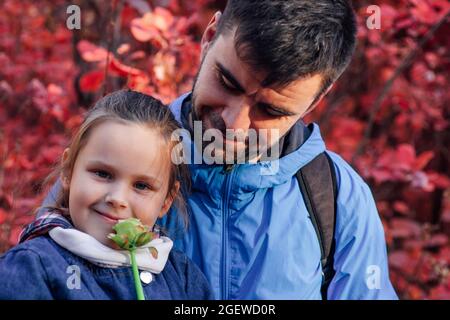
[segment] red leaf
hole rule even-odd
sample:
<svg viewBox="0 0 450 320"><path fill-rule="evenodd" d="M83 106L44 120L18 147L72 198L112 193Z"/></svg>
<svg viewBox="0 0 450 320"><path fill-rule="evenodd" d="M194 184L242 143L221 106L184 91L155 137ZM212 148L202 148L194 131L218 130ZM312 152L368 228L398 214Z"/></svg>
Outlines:
<svg viewBox="0 0 450 320"><path fill-rule="evenodd" d="M159 30L164 31L168 30L171 25L173 24L174 20L174 18L170 11L162 7L156 7L153 13L153 22L154 24Z"/></svg>
<svg viewBox="0 0 450 320"><path fill-rule="evenodd" d="M131 54L130 54L128 58L131 60L136 60L145 58L146 54L144 51L140 50L138 51L136 51Z"/></svg>
<svg viewBox="0 0 450 320"><path fill-rule="evenodd" d="M370 171L370 175L375 179L376 183L380 184L381 183L387 181L393 180L393 177L391 171L385 169L381 169L375 168Z"/></svg>
<svg viewBox="0 0 450 320"><path fill-rule="evenodd" d="M418 18L419 21L423 23L428 24L430 25L435 23L438 20L439 16L433 9L431 5L426 1L420 0L411 0L415 7L411 9L411 13L412 12L414 17Z"/></svg>
<svg viewBox="0 0 450 320"><path fill-rule="evenodd" d="M131 32L135 38L139 41L146 42L152 40L157 40L155 44L164 45L167 41L162 37L162 33L167 32L174 22L174 18L172 14L166 9L158 7L152 12L147 12L143 17L134 19L131 22Z"/></svg>
<svg viewBox="0 0 450 320"><path fill-rule="evenodd" d="M34 165L35 165L33 161L28 160L27 156L19 156L18 161L20 165L20 167L26 170L30 170L34 169Z"/></svg>
<svg viewBox="0 0 450 320"><path fill-rule="evenodd" d="M413 165L413 169L416 170L422 170L430 161L434 156L434 152L432 151L428 151L421 153L415 160Z"/></svg>
<svg viewBox="0 0 450 320"><path fill-rule="evenodd" d="M435 288L432 288L430 294L431 295L427 298L434 300L450 300L450 289L447 285L443 284Z"/></svg>
<svg viewBox="0 0 450 320"><path fill-rule="evenodd" d="M60 146L51 146L53 147L48 147L44 148L41 152L42 157L49 163L54 163L55 160L61 155L63 150L62 149Z"/></svg>
<svg viewBox="0 0 450 320"><path fill-rule="evenodd" d="M416 222L408 219L400 218L393 218L391 221L390 225L390 229L393 237L396 238L403 238L418 237L421 233L421 229L420 225Z"/></svg>
<svg viewBox="0 0 450 320"><path fill-rule="evenodd" d="M413 300L417 300L422 299L425 297L425 292L417 286L413 285L410 285L408 288L409 299Z"/></svg>
<svg viewBox="0 0 450 320"><path fill-rule="evenodd" d="M399 145L396 151L396 160L398 161L397 165L405 169L411 169L414 163L416 155L415 150L413 146L408 144L402 144L400 145Z"/></svg>
<svg viewBox="0 0 450 320"><path fill-rule="evenodd" d="M0 209L0 225L4 223L5 222L7 218L7 214L5 210L1 208Z"/></svg>
<svg viewBox="0 0 450 320"><path fill-rule="evenodd" d="M153 17L152 13L147 13L141 18L137 18L132 20L131 25L131 32L134 37L139 41L144 42L148 41L153 38L159 37L160 33L157 27L153 23L152 19Z"/></svg>
<svg viewBox="0 0 450 320"><path fill-rule="evenodd" d="M414 270L415 266L417 263L417 261L414 261L408 253L404 251L395 251L390 254L389 257L389 265L408 274L411 274Z"/></svg>
<svg viewBox="0 0 450 320"><path fill-rule="evenodd" d="M142 74L144 73L140 70L123 64L121 62L116 59L112 57L110 60L110 64L109 66L110 70L123 77L133 76L137 76Z"/></svg>
<svg viewBox="0 0 450 320"><path fill-rule="evenodd" d="M81 40L77 45L77 48L80 54L85 61L90 62L98 62L106 60L107 56L107 50L98 46L95 45L90 42L85 40Z"/></svg>
<svg viewBox="0 0 450 320"><path fill-rule="evenodd" d="M406 203L402 201L395 201L393 206L395 211L396 211L402 214L407 214L409 213L410 209Z"/></svg>
<svg viewBox="0 0 450 320"><path fill-rule="evenodd" d="M442 234L437 234L433 236L430 239L425 242L425 246L428 248L442 247L446 246L448 242L448 238L446 235Z"/></svg>
<svg viewBox="0 0 450 320"><path fill-rule="evenodd" d="M82 91L87 92L94 92L98 90L101 86L104 80L105 75L103 70L95 70L87 73L82 76L80 80L80 87Z"/></svg>
<svg viewBox="0 0 450 320"><path fill-rule="evenodd" d="M130 49L130 45L128 44L122 44L122 46L121 44L117 50L116 50L118 54L123 55L121 54L127 53Z"/></svg>
<svg viewBox="0 0 450 320"><path fill-rule="evenodd" d="M426 173L428 177L428 178L432 184L439 188L444 189L450 187L450 180L447 176L434 172L428 172Z"/></svg>
<svg viewBox="0 0 450 320"><path fill-rule="evenodd" d="M149 85L150 80L148 76L144 74L136 76L131 76L128 80L127 86L131 89L141 92L146 93L150 95L153 93L153 90Z"/></svg>

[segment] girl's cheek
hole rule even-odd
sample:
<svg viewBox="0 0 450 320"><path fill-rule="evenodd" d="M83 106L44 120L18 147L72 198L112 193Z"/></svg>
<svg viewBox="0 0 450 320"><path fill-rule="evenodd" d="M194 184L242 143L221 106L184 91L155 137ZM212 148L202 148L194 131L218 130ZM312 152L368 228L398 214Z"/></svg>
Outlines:
<svg viewBox="0 0 450 320"><path fill-rule="evenodd" d="M93 202L94 201L98 201L104 198L107 191L106 185L98 182L95 182L91 184L89 188L86 188L85 193L85 198L86 198Z"/></svg>
<svg viewBox="0 0 450 320"><path fill-rule="evenodd" d="M150 224L152 220L151 219L152 213L155 209L155 205L150 201L142 201L142 199L135 199L133 204L134 206L134 211L137 219L139 219L143 224L148 225Z"/></svg>
<svg viewBox="0 0 450 320"><path fill-rule="evenodd" d="M139 208L138 211L137 218L144 224L150 227L154 227L153 226L158 217L158 215L162 206L160 199L157 199L160 197L152 196L154 197L149 196L151 197L145 201L138 201L139 203L137 204Z"/></svg>
<svg viewBox="0 0 450 320"><path fill-rule="evenodd" d="M91 201L95 198L98 198L102 192L104 192L105 187L103 183L97 180L93 175L89 173L84 173L86 174L79 175L76 181L77 182L75 186L76 190L71 190L71 193L73 193L79 201L85 202L87 201Z"/></svg>

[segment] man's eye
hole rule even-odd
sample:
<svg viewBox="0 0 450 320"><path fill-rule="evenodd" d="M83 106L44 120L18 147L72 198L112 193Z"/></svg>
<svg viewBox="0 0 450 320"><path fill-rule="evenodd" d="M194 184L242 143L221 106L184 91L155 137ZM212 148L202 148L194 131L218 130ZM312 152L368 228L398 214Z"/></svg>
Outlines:
<svg viewBox="0 0 450 320"><path fill-rule="evenodd" d="M228 81L226 81L223 75L219 74L218 77L219 82L224 89L233 93L237 92L237 89L229 84Z"/></svg>
<svg viewBox="0 0 450 320"><path fill-rule="evenodd" d="M108 179L112 177L112 175L106 171L102 170L96 170L95 169L94 174L97 176L103 179Z"/></svg>
<svg viewBox="0 0 450 320"><path fill-rule="evenodd" d="M272 117L281 117L286 115L280 113L273 109L264 105L259 105L260 109L265 114Z"/></svg>
<svg viewBox="0 0 450 320"><path fill-rule="evenodd" d="M136 183L135 184L135 188L139 190L149 190L151 189L149 185L146 183L142 182L138 182Z"/></svg>

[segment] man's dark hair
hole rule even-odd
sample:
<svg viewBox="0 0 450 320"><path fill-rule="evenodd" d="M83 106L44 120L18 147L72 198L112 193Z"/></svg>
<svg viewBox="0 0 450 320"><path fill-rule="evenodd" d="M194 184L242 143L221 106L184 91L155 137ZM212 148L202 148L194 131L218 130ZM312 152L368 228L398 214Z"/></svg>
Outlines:
<svg viewBox="0 0 450 320"><path fill-rule="evenodd" d="M235 37L235 47L239 58L247 63L256 70L264 70L269 74L261 85L265 86L283 86L299 78L319 73L323 78L321 90L317 93L316 98L326 90L341 74L350 62L356 44L356 18L350 3L345 0L228 0L227 5L219 22L216 36L227 33L237 27Z"/></svg>

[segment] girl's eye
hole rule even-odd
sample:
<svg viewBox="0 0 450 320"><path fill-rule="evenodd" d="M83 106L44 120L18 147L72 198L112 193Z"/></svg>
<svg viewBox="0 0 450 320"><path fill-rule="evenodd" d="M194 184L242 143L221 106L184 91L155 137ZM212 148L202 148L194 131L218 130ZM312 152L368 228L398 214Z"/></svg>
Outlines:
<svg viewBox="0 0 450 320"><path fill-rule="evenodd" d="M138 182L136 183L135 184L135 188L139 190L149 190L151 189L149 185L146 183L142 182Z"/></svg>
<svg viewBox="0 0 450 320"><path fill-rule="evenodd" d="M96 170L95 169L94 174L97 176L103 179L108 179L112 177L109 173L103 170Z"/></svg>

